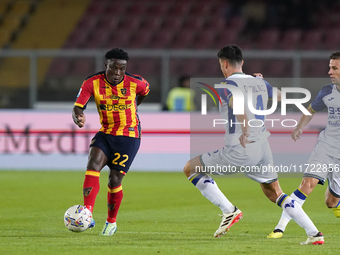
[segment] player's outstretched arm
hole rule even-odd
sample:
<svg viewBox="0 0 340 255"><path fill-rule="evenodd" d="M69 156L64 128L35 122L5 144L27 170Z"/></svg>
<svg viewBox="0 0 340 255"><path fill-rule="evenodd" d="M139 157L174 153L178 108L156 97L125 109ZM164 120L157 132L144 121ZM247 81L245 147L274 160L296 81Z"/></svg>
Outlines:
<svg viewBox="0 0 340 255"><path fill-rule="evenodd" d="M137 100L137 106L141 104L143 102L146 97L147 96L144 96L138 95Z"/></svg>
<svg viewBox="0 0 340 255"><path fill-rule="evenodd" d="M306 109L312 114L310 115L302 115L302 116L294 131L292 132L291 136L294 141L295 141L299 140L301 135L303 132L303 128L310 122L314 115L314 113L311 107L310 106Z"/></svg>
<svg viewBox="0 0 340 255"><path fill-rule="evenodd" d="M72 113L72 117L75 124L80 128L84 127L85 121L86 123L86 118L83 112L84 110L84 109L78 106L74 106Z"/></svg>

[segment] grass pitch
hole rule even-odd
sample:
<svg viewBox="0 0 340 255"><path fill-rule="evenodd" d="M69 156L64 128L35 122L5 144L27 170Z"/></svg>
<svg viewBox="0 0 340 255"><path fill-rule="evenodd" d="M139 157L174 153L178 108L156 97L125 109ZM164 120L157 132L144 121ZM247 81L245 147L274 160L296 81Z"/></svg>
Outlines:
<svg viewBox="0 0 340 255"><path fill-rule="evenodd" d="M146 254L294 254L334 254L339 250L340 220L334 217L333 212L324 205L324 192L326 187L318 185L304 205L305 210L325 237L325 246L302 246L298 243L306 240L306 233L294 221L289 224L282 239L275 240L266 238L276 225L282 210L265 197L257 183L245 178L214 178L220 188L227 196L229 200L243 211L243 219L232 227L228 233L219 239L213 238L213 234L220 223L220 210L203 197L200 193L185 177L182 173L163 173L135 172L132 169L123 181L124 198L117 219L118 230L114 236L108 237L98 236L106 218L107 171L103 171L100 178L101 188L97 198L93 216L96 221L96 228L80 233L74 233L66 229L63 222L63 216L67 208L75 204L83 204L82 187L85 172L61 171L57 172L41 171L0 171L0 220L0 254ZM301 180L301 175L296 178L280 178L281 188L289 194L296 189Z"/></svg>

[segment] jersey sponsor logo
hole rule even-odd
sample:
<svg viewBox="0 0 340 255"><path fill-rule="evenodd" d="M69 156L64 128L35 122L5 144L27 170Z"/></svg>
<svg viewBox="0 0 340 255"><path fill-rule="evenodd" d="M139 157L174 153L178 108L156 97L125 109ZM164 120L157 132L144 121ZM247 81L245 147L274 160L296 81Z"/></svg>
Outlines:
<svg viewBox="0 0 340 255"><path fill-rule="evenodd" d="M135 130L134 127L129 127L128 130L130 131L134 131Z"/></svg>
<svg viewBox="0 0 340 255"><path fill-rule="evenodd" d="M100 110L107 111L123 111L127 109L131 108L132 104L124 105L126 104L100 104L99 106Z"/></svg>
<svg viewBox="0 0 340 255"><path fill-rule="evenodd" d="M107 99L118 100L121 98L119 96L115 95L102 95L104 100Z"/></svg>

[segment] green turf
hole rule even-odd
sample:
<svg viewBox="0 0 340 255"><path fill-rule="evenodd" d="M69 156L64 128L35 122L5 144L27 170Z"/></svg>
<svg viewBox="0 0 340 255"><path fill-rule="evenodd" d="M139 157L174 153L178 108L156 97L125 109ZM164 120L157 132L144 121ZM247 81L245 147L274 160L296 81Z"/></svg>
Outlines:
<svg viewBox="0 0 340 255"><path fill-rule="evenodd" d="M331 210L324 205L324 195L325 187L318 186L305 203L304 208L316 225L325 234L325 246L302 246L298 244L306 239L305 231L292 221L287 228L283 238L278 240L267 239L266 235L273 230L281 213L281 209L266 198L256 182L243 178L215 178L219 186L233 204L237 205L243 212L243 219L232 227L230 231L220 239L212 238L220 222L219 209L203 197L200 193L185 177L182 173L154 173L130 172L125 178L123 184L124 198L118 216L118 231L113 237L103 237L98 235L106 219L107 170L101 173L101 189L98 195L94 212L94 218L97 224L95 228L81 233L74 233L67 230L63 223L63 215L67 208L75 204L82 204L82 186L85 172L11 171L0 171L0 220L0 254L186 254L335 254L340 247L339 239L340 233L339 227L340 219L335 218ZM280 178L281 186L289 194L300 184L300 178Z"/></svg>

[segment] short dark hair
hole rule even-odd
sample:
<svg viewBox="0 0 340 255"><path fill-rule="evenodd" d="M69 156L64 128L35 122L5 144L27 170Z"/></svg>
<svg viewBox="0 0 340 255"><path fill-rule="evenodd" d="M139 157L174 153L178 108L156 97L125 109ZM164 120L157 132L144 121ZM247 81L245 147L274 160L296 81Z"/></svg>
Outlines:
<svg viewBox="0 0 340 255"><path fill-rule="evenodd" d="M241 63L243 59L242 54L242 50L239 46L232 44L222 48L218 53L217 55L219 59L227 60L231 65L236 66L236 65Z"/></svg>
<svg viewBox="0 0 340 255"><path fill-rule="evenodd" d="M111 50L106 53L105 56L106 59L119 59L128 61L129 60L128 53L123 50L118 48L115 48Z"/></svg>
<svg viewBox="0 0 340 255"><path fill-rule="evenodd" d="M185 87L183 85L184 81L190 79L190 77L188 76L181 76L179 79L179 87Z"/></svg>
<svg viewBox="0 0 340 255"><path fill-rule="evenodd" d="M335 52L331 54L329 58L330 59L340 59L340 52Z"/></svg>

